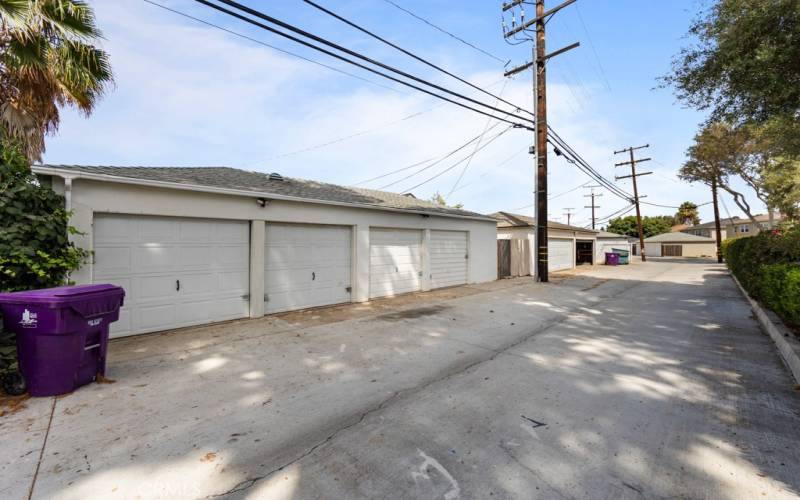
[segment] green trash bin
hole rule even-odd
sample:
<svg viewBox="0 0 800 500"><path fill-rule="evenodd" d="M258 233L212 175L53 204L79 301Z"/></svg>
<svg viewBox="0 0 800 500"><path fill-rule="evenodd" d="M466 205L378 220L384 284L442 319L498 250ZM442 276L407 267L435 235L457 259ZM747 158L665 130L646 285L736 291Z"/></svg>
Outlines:
<svg viewBox="0 0 800 500"><path fill-rule="evenodd" d="M612 248L612 252L619 254L619 264L621 265L625 265L629 264L629 250L623 249Z"/></svg>

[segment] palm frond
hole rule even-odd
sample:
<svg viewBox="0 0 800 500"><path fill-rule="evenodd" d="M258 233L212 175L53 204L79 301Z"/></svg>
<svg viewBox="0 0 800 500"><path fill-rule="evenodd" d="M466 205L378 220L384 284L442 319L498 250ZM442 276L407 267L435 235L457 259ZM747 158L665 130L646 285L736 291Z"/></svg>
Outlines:
<svg viewBox="0 0 800 500"><path fill-rule="evenodd" d="M29 0L0 0L0 18L10 21L12 25L19 25L30 15L30 4Z"/></svg>
<svg viewBox="0 0 800 500"><path fill-rule="evenodd" d="M102 33L96 26L93 12L90 6L83 0L41 0L36 3L38 14L42 16L44 22L51 24L63 37L76 37L85 39L102 38Z"/></svg>

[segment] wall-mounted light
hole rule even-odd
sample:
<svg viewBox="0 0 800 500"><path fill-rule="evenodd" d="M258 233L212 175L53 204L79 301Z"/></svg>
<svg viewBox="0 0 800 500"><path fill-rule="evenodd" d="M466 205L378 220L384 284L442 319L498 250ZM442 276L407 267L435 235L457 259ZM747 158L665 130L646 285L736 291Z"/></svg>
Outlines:
<svg viewBox="0 0 800 500"><path fill-rule="evenodd" d="M260 207L264 208L270 204L270 200L269 200L265 198L257 198L256 201Z"/></svg>

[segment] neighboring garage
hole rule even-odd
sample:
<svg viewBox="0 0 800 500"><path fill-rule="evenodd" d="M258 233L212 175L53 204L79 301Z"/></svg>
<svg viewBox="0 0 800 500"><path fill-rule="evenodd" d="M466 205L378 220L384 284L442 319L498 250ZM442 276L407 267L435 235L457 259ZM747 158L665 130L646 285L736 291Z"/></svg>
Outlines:
<svg viewBox="0 0 800 500"><path fill-rule="evenodd" d="M627 250L631 256L633 250L631 241L634 239L624 235L622 235L605 231L599 231L597 235L597 249L595 258L597 263L605 263L605 253L610 253L618 249Z"/></svg>
<svg viewBox="0 0 800 500"><path fill-rule="evenodd" d="M714 239L680 232L672 232L658 235L645 239L644 244L645 252L648 257L711 257L716 255L716 243Z"/></svg>
<svg viewBox="0 0 800 500"><path fill-rule="evenodd" d="M597 231L564 224L548 220L548 270L553 272L572 269L578 265L594 263L594 257ZM497 221L497 231L498 245L504 245L502 240L511 240L516 243L522 242L524 248L518 252L519 258L531 259L527 266L511 263L510 268L514 269L535 270L535 220L528 216L506 212L497 212L489 215ZM511 250L519 245L510 245ZM510 253L512 260L515 253ZM497 253L503 256L503 251Z"/></svg>
<svg viewBox="0 0 800 500"><path fill-rule="evenodd" d="M109 282L124 286L127 295L120 319L112 328L112 336L129 335L313 307L366 300L422 290L490 281L496 278L496 221L485 215L444 207L406 195L314 182L228 168L185 168L34 166L33 171L65 197L66 208L74 212L70 223L82 233L72 236L76 245L94 252L94 259L71 276L76 283Z"/></svg>

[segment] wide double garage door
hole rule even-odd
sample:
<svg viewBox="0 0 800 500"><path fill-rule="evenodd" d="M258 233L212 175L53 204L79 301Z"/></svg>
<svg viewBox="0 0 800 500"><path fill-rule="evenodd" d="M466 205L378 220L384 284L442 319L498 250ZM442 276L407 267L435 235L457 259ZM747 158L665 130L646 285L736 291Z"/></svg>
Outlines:
<svg viewBox="0 0 800 500"><path fill-rule="evenodd" d="M113 283L123 287L126 292L125 303L121 311L120 320L111 326L112 336L121 336L247 317L249 310L249 224L245 221L224 221L199 219L96 214L94 221L94 281Z"/></svg>

